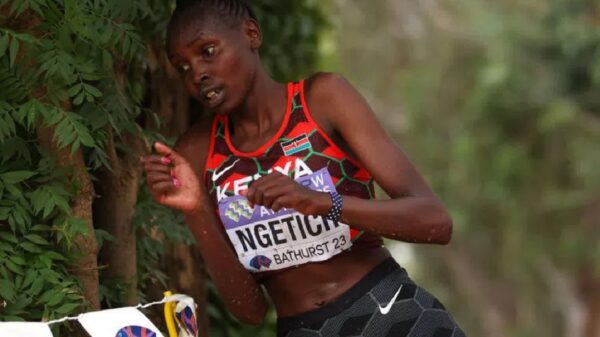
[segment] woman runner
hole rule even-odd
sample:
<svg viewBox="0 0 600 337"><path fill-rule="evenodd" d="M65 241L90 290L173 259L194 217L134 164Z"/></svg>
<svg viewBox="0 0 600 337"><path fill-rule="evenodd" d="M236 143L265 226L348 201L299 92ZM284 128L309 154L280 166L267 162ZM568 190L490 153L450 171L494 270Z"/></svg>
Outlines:
<svg viewBox="0 0 600 337"><path fill-rule="evenodd" d="M182 211L196 238L208 272L228 309L241 321L256 325L262 322L268 306L262 286L274 304L278 317L277 336L385 336L456 337L465 335L440 302L410 279L383 245L382 237L414 243L446 244L451 238L452 222L443 205L403 153L388 136L361 95L341 75L320 73L295 83L281 84L271 78L260 63L259 48L263 42L258 20L248 4L242 0L193 0L180 3L172 16L168 29L168 55L173 65L180 71L188 93L213 113L184 134L173 149L159 143L154 145L159 155L142 158L149 187L156 202ZM374 180L390 195L390 200L374 200Z"/></svg>

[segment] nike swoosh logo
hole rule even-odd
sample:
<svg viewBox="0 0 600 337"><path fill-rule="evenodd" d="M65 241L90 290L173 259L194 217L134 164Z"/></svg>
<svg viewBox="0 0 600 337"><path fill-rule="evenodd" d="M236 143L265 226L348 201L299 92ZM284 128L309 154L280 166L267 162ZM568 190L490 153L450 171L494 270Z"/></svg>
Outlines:
<svg viewBox="0 0 600 337"><path fill-rule="evenodd" d="M399 288L393 297L388 304L384 307L380 307L382 306L378 304L381 314L386 315L388 314L392 307L403 286L403 284L401 284Z"/></svg>
<svg viewBox="0 0 600 337"><path fill-rule="evenodd" d="M220 173L214 172L213 171L212 180L214 182L215 182L224 174L234 167L236 164L240 159L237 159L234 163L227 167L226 167L219 172Z"/></svg>

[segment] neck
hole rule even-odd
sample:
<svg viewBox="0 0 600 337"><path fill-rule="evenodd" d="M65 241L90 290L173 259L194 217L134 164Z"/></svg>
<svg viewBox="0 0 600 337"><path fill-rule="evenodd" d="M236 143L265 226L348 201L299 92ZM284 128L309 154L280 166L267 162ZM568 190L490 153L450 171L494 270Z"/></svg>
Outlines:
<svg viewBox="0 0 600 337"><path fill-rule="evenodd" d="M237 130L245 134L258 136L270 131L275 124L278 126L281 121L286 109L287 99L286 94L287 90L285 85L277 82L270 77L261 65L252 81L251 88L247 96L247 100L240 110L230 115L230 119Z"/></svg>

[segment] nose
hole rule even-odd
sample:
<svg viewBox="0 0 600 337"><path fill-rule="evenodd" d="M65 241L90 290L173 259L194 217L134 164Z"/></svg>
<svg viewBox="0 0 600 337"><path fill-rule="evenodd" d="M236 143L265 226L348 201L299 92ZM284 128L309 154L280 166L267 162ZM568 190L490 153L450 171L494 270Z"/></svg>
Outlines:
<svg viewBox="0 0 600 337"><path fill-rule="evenodd" d="M193 77L193 83L196 84L201 84L207 81L211 78L208 74L208 70L206 65L203 65L198 62L192 65Z"/></svg>
<svg viewBox="0 0 600 337"><path fill-rule="evenodd" d="M194 74L194 76L193 78L194 84L200 84L204 82L208 81L209 77L208 74L204 73L199 73L201 74Z"/></svg>

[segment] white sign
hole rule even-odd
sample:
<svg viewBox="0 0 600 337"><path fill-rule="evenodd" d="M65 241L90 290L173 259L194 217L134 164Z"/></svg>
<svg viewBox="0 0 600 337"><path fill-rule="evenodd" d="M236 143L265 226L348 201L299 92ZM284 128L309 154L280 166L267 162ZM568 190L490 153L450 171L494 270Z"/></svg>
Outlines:
<svg viewBox="0 0 600 337"><path fill-rule="evenodd" d="M52 337L51 331L48 325L44 323L15 322L0 322L0 336L3 337Z"/></svg>
<svg viewBox="0 0 600 337"><path fill-rule="evenodd" d="M78 317L78 320L91 337L164 337L155 325L143 314L138 310L134 308L121 308L88 313L83 314Z"/></svg>

